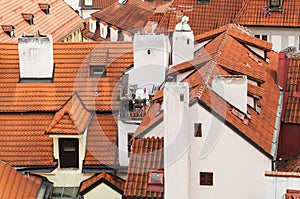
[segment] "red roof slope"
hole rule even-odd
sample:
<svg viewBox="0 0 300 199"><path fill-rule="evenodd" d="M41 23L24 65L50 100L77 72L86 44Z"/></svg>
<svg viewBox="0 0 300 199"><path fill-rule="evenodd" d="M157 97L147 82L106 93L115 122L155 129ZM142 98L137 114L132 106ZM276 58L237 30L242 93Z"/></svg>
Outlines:
<svg viewBox="0 0 300 199"><path fill-rule="evenodd" d="M256 0L248 0L243 8L234 20L234 24L235 23L252 26L263 26L286 27L300 27L299 13L300 15L300 1L282 1L284 2L282 11L271 11L270 14L265 14L264 9L266 6L266 1Z"/></svg>
<svg viewBox="0 0 300 199"><path fill-rule="evenodd" d="M166 13L160 21L157 27L157 32L173 31L177 23L181 21L181 17L185 16L189 17L189 24L195 35L199 34L218 28L231 22L235 17L238 13L242 7L245 1L237 0L221 0L223 1L215 0L210 0L209 4L199 4L194 0L174 0L169 7L168 11Z"/></svg>
<svg viewBox="0 0 300 199"><path fill-rule="evenodd" d="M173 70L168 74L175 76L182 71L184 71L184 66L189 69L191 73L184 81L188 82L190 87L190 100L197 98L201 104L215 112L226 120L233 127L235 131L239 133L251 143L259 148L267 154L271 154L272 142L274 131L276 115L278 104L279 90L276 84L277 58L277 54L271 51L271 44L253 37L246 33L246 30L238 26L230 24L225 27L221 27L219 32L215 30L198 37L196 36L196 42L200 41L211 40L201 49L195 53L195 59L189 62L180 64L172 68ZM254 85L248 82L248 94L254 95L259 97L259 103L261 107L260 113L249 107L247 111L251 116L248 124L233 114L231 105L225 101L220 97L211 89L213 76L218 75L232 75L230 74L241 75L247 75L248 79L258 82L258 85ZM259 48L265 51L270 59L269 63L245 45ZM137 130L136 136L141 134L153 125L153 122L145 122L147 124ZM151 109L158 109L151 107L147 115L150 117ZM152 115L151 121L155 121ZM144 117L148 121L147 116Z"/></svg>
<svg viewBox="0 0 300 199"><path fill-rule="evenodd" d="M76 135L83 134L86 127L92 115L84 106L81 101L77 94L75 93L67 102L62 108L62 109L55 114L52 120L52 121L46 131L46 134L67 134Z"/></svg>
<svg viewBox="0 0 300 199"><path fill-rule="evenodd" d="M116 191L121 194L123 194L125 182L126 181L116 176L112 176L112 175L105 172L101 172L103 173L97 174L86 180L82 182L79 189L79 193L82 195L86 194L87 193L94 188L100 184L103 183L107 184L109 186Z"/></svg>
<svg viewBox="0 0 300 199"><path fill-rule="evenodd" d="M122 74L133 62L132 43L126 42L104 42L100 43L54 43L54 62L55 66L53 83L38 82L26 83L19 83L19 65L18 44L0 43L0 97L0 112L17 112L40 111L56 111L61 108L74 92L77 92L88 110L109 111L118 109L118 104L115 104L116 94L115 92L120 78ZM106 77L96 78L90 77L90 68L89 66L91 58L94 54L101 51L105 51L105 53L100 54L104 59L108 59L108 65L106 71ZM106 53L109 48L109 54Z"/></svg>
<svg viewBox="0 0 300 199"><path fill-rule="evenodd" d="M289 91L285 93L289 96L287 96L287 102L284 114L284 119L282 120L286 123L296 124L300 124L300 96L296 96L297 88L297 84L299 84L300 80L300 55L290 55L289 58L289 62L287 78L287 89L285 90Z"/></svg>
<svg viewBox="0 0 300 199"><path fill-rule="evenodd" d="M130 158L130 163L129 163L124 192L124 198L135 198L139 197L144 198L162 198L164 193L159 192L147 191L147 178L149 170L156 170L164 168L163 155L163 149L164 143L163 138L157 138L151 137L153 138L146 138L135 140L133 142Z"/></svg>
<svg viewBox="0 0 300 199"><path fill-rule="evenodd" d="M154 6L151 4L147 2L143 2L140 0L128 0L126 3L121 5L117 2L109 6L104 9L99 11L92 14L92 17L99 19L124 30L131 31L129 32L134 32L139 31L136 29L140 29L144 28L148 21L148 17L152 15L154 12Z"/></svg>
<svg viewBox="0 0 300 199"><path fill-rule="evenodd" d="M116 0L93 0L92 3L92 8L95 9L102 9L118 1ZM85 6L85 0L83 0L82 3L82 9L91 9L91 7L89 6Z"/></svg>
<svg viewBox="0 0 300 199"><path fill-rule="evenodd" d="M8 164L2 161L0 161L0 198L7 199L13 199L18 198L23 199L36 199L38 195L41 185L43 181L43 178L33 175L25 174L23 175L13 168Z"/></svg>
<svg viewBox="0 0 300 199"><path fill-rule="evenodd" d="M53 38L53 41L58 41L62 39L74 30L79 28L83 26L83 19L71 8L62 0L35 0L37 1L25 0L20 1L18 0L2 0L0 3L0 25L13 25L15 28L14 33L16 37L11 39L10 36L1 29L0 30L0 42L17 42L18 37L20 37L22 33L31 34L35 34L38 30L42 34L51 34ZM33 19L34 25L30 25L27 21L24 20L22 13L28 13L33 14L34 18ZM48 3L50 6L50 14L48 15L40 8L39 3Z"/></svg>

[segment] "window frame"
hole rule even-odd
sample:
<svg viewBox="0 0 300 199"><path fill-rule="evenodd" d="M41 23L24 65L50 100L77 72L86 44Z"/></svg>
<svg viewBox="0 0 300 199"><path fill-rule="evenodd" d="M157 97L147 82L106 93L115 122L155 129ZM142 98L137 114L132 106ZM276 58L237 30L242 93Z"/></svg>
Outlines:
<svg viewBox="0 0 300 199"><path fill-rule="evenodd" d="M199 179L200 183L199 181L200 186L213 186L214 176L213 177L213 172L200 172L199 175Z"/></svg>
<svg viewBox="0 0 300 199"><path fill-rule="evenodd" d="M164 184L164 171L162 170L149 170L148 173L148 177L147 184L150 185L159 185L163 186ZM152 181L151 180L151 174L157 174L161 175L160 178L161 179L160 182Z"/></svg>
<svg viewBox="0 0 300 199"><path fill-rule="evenodd" d="M91 78L95 78L106 77L106 66L104 65L90 65L90 76ZM98 69L102 69L104 71L100 74L95 74L95 70L96 70Z"/></svg>
<svg viewBox="0 0 300 199"><path fill-rule="evenodd" d="M202 137L202 123L194 123L194 137Z"/></svg>

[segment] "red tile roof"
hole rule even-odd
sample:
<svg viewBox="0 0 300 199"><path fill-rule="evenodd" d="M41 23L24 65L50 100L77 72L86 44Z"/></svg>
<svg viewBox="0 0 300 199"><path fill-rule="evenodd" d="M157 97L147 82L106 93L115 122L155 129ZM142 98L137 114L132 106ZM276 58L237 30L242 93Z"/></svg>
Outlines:
<svg viewBox="0 0 300 199"><path fill-rule="evenodd" d="M116 0L93 0L92 2L92 6L90 7L86 7L84 2L86 1L83 0L82 3L82 9L90 9L92 7L94 9L103 9L116 2L119 2Z"/></svg>
<svg viewBox="0 0 300 199"><path fill-rule="evenodd" d="M133 62L132 43L124 42L110 43L112 42L104 42L100 43L54 43L54 60L55 68L53 83L38 82L26 83L19 83L19 65L18 48L17 44L0 43L0 48L1 52L0 57L0 86L1 90L0 93L1 99L0 112L17 112L40 111L56 111L61 108L74 92L77 92L88 110L109 111L118 109L118 104L115 104L116 95L115 90L117 88L118 82L123 73ZM96 78L91 78L89 65L91 59L99 54L98 59L108 60L108 66L106 70L106 77Z"/></svg>
<svg viewBox="0 0 300 199"><path fill-rule="evenodd" d="M298 1L284 1L283 7L283 11L271 11L270 14L265 14L264 9L266 6L266 1L256 0L247 0L244 6L234 20L234 24L235 23L252 26L263 26L286 27L300 27L299 13L300 15L300 5Z"/></svg>
<svg viewBox="0 0 300 199"><path fill-rule="evenodd" d="M147 2L143 2L140 0L128 0L126 3L121 5L117 2L106 8L92 14L92 17L99 19L117 27L123 30L126 30L133 33L138 31L139 28L140 30L145 27L145 26L148 21L148 17L152 15L154 12L154 6L151 4Z"/></svg>
<svg viewBox="0 0 300 199"><path fill-rule="evenodd" d="M216 30L209 33L205 33L204 36L195 37L197 42L200 37L200 41L204 41L205 37L212 40L204 46L203 50L198 51L194 60L173 67L169 75L175 75L179 71L184 70L184 66L190 69L191 73L184 81L189 82L191 93L190 99L198 98L201 104L207 108L212 110L225 119L227 123L251 143L256 146L266 154L271 154L272 142L274 131L276 115L278 104L279 89L276 84L277 54L271 51L271 45L264 41L259 40L247 34L243 28L235 25L231 24L220 28L221 31ZM256 86L248 83L248 93L261 97L258 103L262 106L259 114L253 109L249 107L248 112L251 116L249 123L245 124L242 120L234 115L231 110L231 105L225 101L210 89L212 82L213 75L231 75L229 74L247 75L247 78L259 82L260 86ZM246 44L257 47L265 51L270 59L269 63L245 46ZM149 125L145 125L142 129L138 129L138 134L141 134L149 128ZM153 121L155 117L150 116L150 108L148 116ZM146 114L145 120L149 121ZM151 125L151 122L144 122Z"/></svg>
<svg viewBox="0 0 300 199"><path fill-rule="evenodd" d="M79 190L80 195L84 195L94 188L102 183L105 183L117 192L121 194L123 194L124 190L125 180L122 179L116 176L114 176L105 172L101 172L103 173L97 174L86 180L82 182L81 183Z"/></svg>
<svg viewBox="0 0 300 199"><path fill-rule="evenodd" d="M88 166L99 165L113 165L119 162L116 155L117 147L117 136L118 132L117 119L117 115L113 115L110 113L106 114L98 114L92 118L88 128L88 132L86 148L86 153L84 163L85 166L90 165Z"/></svg>
<svg viewBox="0 0 300 199"><path fill-rule="evenodd" d="M290 190L288 189L286 194L285 195L286 199L299 199L300 197L300 190Z"/></svg>
<svg viewBox="0 0 300 199"><path fill-rule="evenodd" d="M70 33L76 29L83 27L83 19L72 9L62 0L47 0L47 2L50 6L50 14L48 15L41 9L39 3L45 3L45 0L30 1L32 0L24 0L20 1L16 0L2 0L0 3L0 25L13 25L15 28L14 32L16 37L11 39L10 36L1 29L0 30L0 42L17 42L17 38L21 36L23 32L24 33L29 34L36 34L37 30L42 34L51 34L53 38L53 41L58 41L62 39ZM24 20L22 13L29 14L33 14L34 18L33 20L35 25L31 25Z"/></svg>
<svg viewBox="0 0 300 199"><path fill-rule="evenodd" d="M159 192L147 191L147 183L148 171L153 170L163 169L164 165L163 158L163 149L164 143L163 138L157 138L151 137L153 138L145 138L133 141L132 150L130 157L130 161L127 174L124 192L124 197L129 199L130 198L163 198L163 193Z"/></svg>
<svg viewBox="0 0 300 199"><path fill-rule="evenodd" d="M300 55L291 55L287 57L289 58L289 61L288 71L287 78L287 92L284 94L287 95L287 104L285 105L284 116L283 121L286 123L296 124L300 124L300 97L296 96L297 89L297 85L300 81Z"/></svg>
<svg viewBox="0 0 300 199"><path fill-rule="evenodd" d="M290 172L300 172L300 153L298 153L296 154L282 159L277 162L278 163L277 166L279 171Z"/></svg>
<svg viewBox="0 0 300 199"><path fill-rule="evenodd" d="M67 102L54 116L49 126L46 130L46 134L67 134L76 135L83 134L92 115L85 107L82 103L81 100L77 94L76 92Z"/></svg>
<svg viewBox="0 0 300 199"><path fill-rule="evenodd" d="M36 199L40 190L43 180L43 178L33 175L22 174L13 168L8 164L2 161L0 161L0 198L7 199L23 198L30 199Z"/></svg>
<svg viewBox="0 0 300 199"><path fill-rule="evenodd" d="M177 23L181 21L181 17L185 16L189 17L189 23L195 35L203 33L220 27L231 22L239 12L243 5L245 1L235 0L224 0L220 1L216 0L210 0L209 4L197 4L197 1L193 0L174 0L169 7L168 11L166 13L160 21L157 27L157 31L160 32L173 31Z"/></svg>
<svg viewBox="0 0 300 199"><path fill-rule="evenodd" d="M93 111L97 111L97 115L93 116L89 124L84 165L111 165L115 164L117 132L117 126L116 117L111 112L118 109L116 97L118 89L118 82L124 71L133 63L132 44L123 42L105 42L101 43L54 43L54 60L55 68L53 83L38 82L26 83L19 83L19 68L18 49L17 44L7 43L0 43L0 89L0 110L2 113L0 116L0 159L14 166L57 166L53 158L53 143L52 138L45 134L46 129L52 133L60 133L75 134L82 133L82 129L86 126L90 113L86 110ZM98 60L104 59L108 66L106 69L106 77L94 78L89 78L89 65L91 61L94 62Z"/></svg>

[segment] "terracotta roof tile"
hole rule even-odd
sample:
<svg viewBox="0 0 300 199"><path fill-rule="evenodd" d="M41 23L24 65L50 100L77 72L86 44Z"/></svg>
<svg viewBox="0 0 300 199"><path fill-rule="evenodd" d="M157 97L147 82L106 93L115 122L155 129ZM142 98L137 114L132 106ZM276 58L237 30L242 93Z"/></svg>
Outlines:
<svg viewBox="0 0 300 199"><path fill-rule="evenodd" d="M153 138L146 138L134 140L132 147L132 152L130 157L130 161L127 174L124 192L124 198L137 198L139 197L144 198L163 198L163 193L159 192L147 191L147 181L148 171L161 169L164 167L163 158L163 149L164 143L163 138L157 138L151 137Z"/></svg>
<svg viewBox="0 0 300 199"><path fill-rule="evenodd" d="M108 6L118 1L116 0L94 0L92 1L92 5L91 7L87 7L87 9L90 9L92 7L94 9L103 9ZM82 9L85 9L86 7L84 3L82 3Z"/></svg>
<svg viewBox="0 0 300 199"><path fill-rule="evenodd" d="M297 89L297 85L300 81L300 55L290 55L292 56L288 56L289 60L288 72L287 79L287 91L285 95L287 95L287 102L284 113L284 117L283 121L286 123L296 124L300 124L300 97L296 96Z"/></svg>
<svg viewBox="0 0 300 199"><path fill-rule="evenodd" d="M195 35L197 35L218 28L231 22L239 12L245 1L235 0L226 0L220 1L214 0L210 0L209 4L197 4L197 1L191 0L174 0L170 5L168 10L159 23L157 27L157 32L173 31L177 23L180 22L182 16L186 16L189 17L189 23Z"/></svg>
<svg viewBox="0 0 300 199"><path fill-rule="evenodd" d="M283 12L279 11L273 11L269 12L272 14L265 14L264 9L267 5L266 6L266 1L254 0L249 0L244 2L246 2L246 3L244 7L236 17L234 20L234 24L235 23L252 26L263 26L286 27L299 27L300 25L299 15L300 13L300 9L299 7L300 5L298 1L284 1L283 7L284 11Z"/></svg>
<svg viewBox="0 0 300 199"><path fill-rule="evenodd" d="M79 189L79 193L82 195L86 194L87 193L94 188L100 184L103 183L107 184L109 186L116 191L121 194L123 194L125 182L126 181L116 176L114 176L105 172L101 172L103 173L97 174L86 180L82 182Z"/></svg>
<svg viewBox="0 0 300 199"><path fill-rule="evenodd" d="M1 90L0 95L0 100L1 104L0 108L0 112L17 112L40 111L55 111L61 108L74 92L77 92L83 102L89 110L108 111L119 108L114 101L116 97L114 91L122 74L133 62L132 43L122 42L114 43L105 42L101 43L58 43L54 44L54 58L55 70L53 83L41 83L37 82L29 83L19 83L19 67L18 48L17 44L0 43L0 48L1 52L0 57L0 86ZM96 78L91 78L89 64L92 57L98 55L101 51L106 53L99 58L108 59L108 65L106 71L106 77ZM94 96L97 90L98 96ZM109 55L107 53L109 48Z"/></svg>
<svg viewBox="0 0 300 199"><path fill-rule="evenodd" d="M293 190L287 189L287 193L285 195L286 199L296 199L300 198L300 190Z"/></svg>
<svg viewBox="0 0 300 199"><path fill-rule="evenodd" d="M83 134L90 120L92 115L84 106L81 101L81 100L77 94L76 92L67 102L54 116L49 126L46 130L46 134L69 134L76 135Z"/></svg>
<svg viewBox="0 0 300 199"><path fill-rule="evenodd" d="M138 29L140 29L144 28L144 27L148 21L148 17L152 15L154 12L154 6L151 4L147 2L143 2L139 0L128 0L125 4L121 5L117 2L109 6L104 9L99 11L92 14L92 16L96 18L106 22L117 27L118 28L129 31L133 33L138 31Z"/></svg>
<svg viewBox="0 0 300 199"><path fill-rule="evenodd" d="M10 199L19 198L36 199L42 183L43 182L43 178L33 175L25 174L23 175L13 168L8 164L2 161L0 161L0 198Z"/></svg>
<svg viewBox="0 0 300 199"><path fill-rule="evenodd" d="M174 70L184 71L184 66L195 72L185 78L184 81L188 82L191 90L190 96L190 100L197 98L202 103L222 117L238 131L244 135L267 154L271 153L272 142L274 130L276 113L278 105L279 90L275 83L276 78L277 62L272 60L268 63L255 53L245 46L246 44L258 47L266 52L270 58L278 60L277 54L269 50L270 45L255 39L254 40L238 26L231 24L220 28L222 31L215 30L210 33L205 33L205 37L197 37L204 41L206 39L213 39L203 47L203 50L195 54L195 59L187 63L184 63L173 67ZM248 113L252 115L247 125L239 118L234 115L231 111L231 105L218 96L211 88L212 80L213 76L218 75L229 75L231 74L247 75L249 79L259 82L260 86L251 85L248 82L248 92L261 97L259 103L261 106L261 111L259 114L253 109L248 106ZM150 110L142 122L144 125L137 130L137 135L143 135L153 124L155 114L150 115ZM196 59L200 56L204 57L201 59ZM176 71L169 74L176 74ZM195 70L191 66L194 65Z"/></svg>
<svg viewBox="0 0 300 199"><path fill-rule="evenodd" d="M116 154L117 146L116 148L117 140L117 120L116 115L108 114L99 114L94 116L91 121L88 128L87 144L84 165L114 165L117 160Z"/></svg>
<svg viewBox="0 0 300 199"><path fill-rule="evenodd" d="M46 2L50 5L50 14L46 15L39 5L41 3L45 3L45 0L39 0L34 2L34 3L30 0L25 0L21 1L15 0L3 0L0 4L0 25L5 25L9 24L15 27L14 33L16 37L11 39L10 36L1 29L0 30L0 42L17 42L17 40L22 34L24 32L27 34L36 34L37 30L42 34L51 34L54 41L58 41L62 39L74 30L79 28L83 26L83 19L62 0L50 0ZM31 25L23 19L28 19L30 13L34 16L34 25Z"/></svg>

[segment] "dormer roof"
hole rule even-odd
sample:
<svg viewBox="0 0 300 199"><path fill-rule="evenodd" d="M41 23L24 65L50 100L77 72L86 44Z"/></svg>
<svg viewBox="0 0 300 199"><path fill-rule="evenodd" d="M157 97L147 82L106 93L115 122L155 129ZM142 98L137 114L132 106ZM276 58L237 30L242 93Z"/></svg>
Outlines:
<svg viewBox="0 0 300 199"><path fill-rule="evenodd" d="M82 102L77 93L75 93L66 103L54 116L49 126L46 130L46 134L60 134L75 135L79 135L83 134L91 119L92 115L85 107L85 106Z"/></svg>
<svg viewBox="0 0 300 199"><path fill-rule="evenodd" d="M38 0L33 2L30 0L24 0L20 1L16 0L2 0L0 3L0 25L14 24L15 29L14 33L16 37L12 39L0 28L0 42L17 42L17 38L21 37L24 32L30 35L35 34L38 30L42 34L47 34L52 35L54 41L58 41L62 39L73 31L83 26L83 19L68 5L62 0ZM51 12L48 16L43 9L47 7L51 7ZM35 24L29 24L31 18Z"/></svg>

